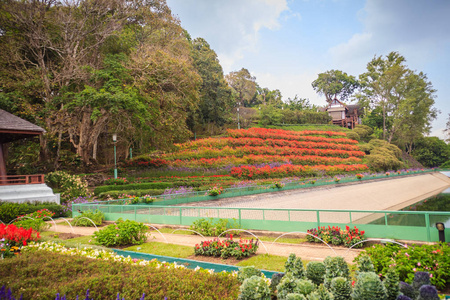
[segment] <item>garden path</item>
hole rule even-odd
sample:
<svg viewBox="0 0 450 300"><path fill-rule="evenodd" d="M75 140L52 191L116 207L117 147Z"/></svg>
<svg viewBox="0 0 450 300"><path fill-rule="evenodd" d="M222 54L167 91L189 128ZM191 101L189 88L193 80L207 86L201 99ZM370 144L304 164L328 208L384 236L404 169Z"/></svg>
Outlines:
<svg viewBox="0 0 450 300"><path fill-rule="evenodd" d="M357 249L351 249L340 247L333 247L331 248L325 245L313 244L294 244L282 243L262 242L257 252L259 254L268 254L288 257L290 253L294 253L303 259L309 260L322 261L328 256L342 256L347 262L351 263L361 250ZM165 242L169 242L167 243L194 247L197 244L207 239L212 239L212 237L203 238L203 237L196 235L170 234L164 233L165 240L158 232L152 232L152 234L148 241ZM73 233L81 235L92 235L97 230L92 227L73 227ZM63 225L58 225L55 227L54 225L48 230L56 232L72 233L71 227ZM161 227L161 224L151 224L156 227ZM283 233L279 233L280 236ZM247 236L246 239L250 239Z"/></svg>

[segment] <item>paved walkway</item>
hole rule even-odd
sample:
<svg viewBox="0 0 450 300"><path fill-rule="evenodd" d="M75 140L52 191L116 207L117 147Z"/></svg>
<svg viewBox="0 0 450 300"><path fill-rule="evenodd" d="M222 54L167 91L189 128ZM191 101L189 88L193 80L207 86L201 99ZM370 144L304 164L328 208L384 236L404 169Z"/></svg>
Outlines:
<svg viewBox="0 0 450 300"><path fill-rule="evenodd" d="M261 242L257 254L268 254L288 257L290 253L294 253L303 259L321 261L328 256L342 256L347 262L351 263L361 250L357 249L349 249L341 247L329 247L324 244L323 245L315 244L295 244L283 243ZM202 241L213 239L213 237L203 237L196 235L174 234L161 234L156 231L152 231L151 235L148 240L150 242L154 241L193 247ZM52 225L49 230L56 232L73 233L83 235L92 235L97 229L90 227L71 227L64 225L58 225L58 222L56 226ZM149 224L157 228L161 228L161 224ZM250 239L251 235L248 235L242 239ZM284 233L275 233L275 235L281 235ZM255 235L258 235L257 231Z"/></svg>
<svg viewBox="0 0 450 300"><path fill-rule="evenodd" d="M210 201L197 202L179 205L186 206L245 208L266 208L317 209L356 210L398 210L437 194L450 187L450 178L440 173L429 173L382 179L382 180L356 182L342 185L338 184L316 188L292 190L230 198L226 198ZM321 213L321 222L326 223L342 223L351 222L347 213L335 213ZM317 220L315 212L302 212L290 216L291 220L296 220L305 222ZM354 213L352 217L354 223L370 222L371 213ZM255 211L248 211L242 218L255 219L255 214L262 213ZM282 212L274 212L272 218L277 220L277 214L281 216Z"/></svg>

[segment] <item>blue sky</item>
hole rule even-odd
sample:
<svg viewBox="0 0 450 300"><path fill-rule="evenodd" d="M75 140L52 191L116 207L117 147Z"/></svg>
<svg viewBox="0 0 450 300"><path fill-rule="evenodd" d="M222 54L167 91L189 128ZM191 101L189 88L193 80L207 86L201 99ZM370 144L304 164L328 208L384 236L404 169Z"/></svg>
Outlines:
<svg viewBox="0 0 450 300"><path fill-rule="evenodd" d="M397 51L406 58L406 64L411 69L424 72L436 90L435 107L441 111L438 117L433 123L431 135L442 137L450 109L450 1L444 0L234 0L166 0L169 6L193 38L200 37L205 39L217 53L225 74L244 68L248 69L261 87L280 90L284 100L297 95L302 98L308 98L313 104L324 105L325 99L317 95L311 87L311 82L316 79L318 74L334 68L355 76L365 72L367 63L375 56L386 55L392 51Z"/></svg>

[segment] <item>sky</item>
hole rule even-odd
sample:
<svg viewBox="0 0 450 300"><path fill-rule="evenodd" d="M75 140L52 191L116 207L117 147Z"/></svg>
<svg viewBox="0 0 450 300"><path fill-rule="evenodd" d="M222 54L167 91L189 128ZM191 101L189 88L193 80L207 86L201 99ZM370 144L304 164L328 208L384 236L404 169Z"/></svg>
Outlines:
<svg viewBox="0 0 450 300"><path fill-rule="evenodd" d="M192 38L203 37L217 54L225 74L245 68L255 77L259 86L280 90L284 101L295 96L309 99L312 104L325 105L325 98L316 94L311 85L320 73L333 69L340 70L356 77L365 72L367 64L375 57L384 56L393 51L399 52L406 60L406 65L412 70L425 73L435 89L435 106L440 112L437 119L433 121L430 135L443 138L450 110L450 1L446 0L166 0L173 14L180 19L182 27L188 31Z"/></svg>

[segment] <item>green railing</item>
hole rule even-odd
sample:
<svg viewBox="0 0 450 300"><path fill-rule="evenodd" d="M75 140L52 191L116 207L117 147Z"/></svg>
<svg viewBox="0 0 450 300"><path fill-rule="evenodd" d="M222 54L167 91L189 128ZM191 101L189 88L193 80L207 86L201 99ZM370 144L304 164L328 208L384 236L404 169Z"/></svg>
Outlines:
<svg viewBox="0 0 450 300"><path fill-rule="evenodd" d="M98 209L104 213L106 220L114 221L120 218L133 220L146 223L181 225L190 225L196 220L202 218L225 219L234 219L239 222L241 228L252 230L265 230L286 232L299 231L305 232L309 229L321 226L339 226L344 229L346 225L353 226L365 231L368 238L384 238L419 241L434 242L438 241L438 231L435 227L436 222L450 223L450 212L387 211L329 210L299 209L279 209L245 208L201 207L142 205L116 205L97 203L86 203L84 204L73 204L73 216L80 215L79 211ZM450 228L445 231L446 240L450 242Z"/></svg>
<svg viewBox="0 0 450 300"><path fill-rule="evenodd" d="M269 185L259 185L236 188L227 188L221 195L215 196L208 196L206 191L195 192L179 194L175 194L154 196L155 200L151 205L155 205L159 206L164 205L174 205L220 199L234 197L251 195L279 191L296 189L309 188L318 186L337 185L341 184L372 180L376 180L395 177L409 176L414 175L434 172L437 170L426 170L422 171L411 171L408 173L403 173L392 172L387 177L385 173L381 174L368 175L358 180L355 176L342 176L337 175L340 179L339 183L334 180L334 178L327 178L317 179L313 178L309 180L290 182L285 183L285 185L282 189L273 188ZM95 202L95 203L119 205L124 204L127 199L116 199L107 201Z"/></svg>

